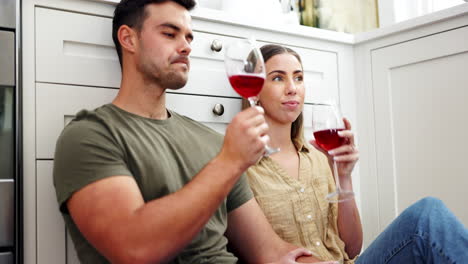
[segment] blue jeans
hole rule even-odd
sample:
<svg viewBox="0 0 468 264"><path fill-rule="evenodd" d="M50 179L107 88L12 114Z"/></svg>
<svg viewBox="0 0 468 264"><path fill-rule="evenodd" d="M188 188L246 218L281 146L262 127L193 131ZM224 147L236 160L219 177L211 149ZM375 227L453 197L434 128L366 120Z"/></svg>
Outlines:
<svg viewBox="0 0 468 264"><path fill-rule="evenodd" d="M357 260L355 264L414 264L427 263L468 264L468 231L458 219L448 209L439 199L429 197L419 201L407 209L387 227L363 253Z"/></svg>

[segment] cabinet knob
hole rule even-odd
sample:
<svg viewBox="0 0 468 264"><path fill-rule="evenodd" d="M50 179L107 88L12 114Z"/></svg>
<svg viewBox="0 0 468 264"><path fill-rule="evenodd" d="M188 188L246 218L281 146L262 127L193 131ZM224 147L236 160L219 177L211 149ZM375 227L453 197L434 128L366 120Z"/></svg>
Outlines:
<svg viewBox="0 0 468 264"><path fill-rule="evenodd" d="M218 116L222 116L224 112L224 106L221 104L216 104L213 108L213 110L212 110L214 114Z"/></svg>
<svg viewBox="0 0 468 264"><path fill-rule="evenodd" d="M212 51L219 52L221 51L223 46L221 41L217 39L216 39L212 41L211 46L212 47L210 47Z"/></svg>

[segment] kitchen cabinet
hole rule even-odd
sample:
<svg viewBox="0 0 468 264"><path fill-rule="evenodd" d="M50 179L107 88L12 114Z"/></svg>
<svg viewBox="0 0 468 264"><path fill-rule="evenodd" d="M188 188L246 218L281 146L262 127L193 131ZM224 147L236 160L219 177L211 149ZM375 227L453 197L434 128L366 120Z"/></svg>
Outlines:
<svg viewBox="0 0 468 264"><path fill-rule="evenodd" d="M426 196L434 196L440 198L464 224L468 224L468 215L457 193L462 193L468 183L465 174L463 150L468 147L463 131L468 129L465 121L468 110L465 102L468 97L466 86L468 78L464 71L468 65L468 5L458 9L447 10L433 14L440 21L429 23L428 17L422 17L410 22L415 25L409 30L403 30L377 38L364 35L357 36L355 50L357 73L356 105L359 129L360 169L361 190L366 194L361 196L361 212L365 233L365 240L368 244L373 239L399 214L411 204ZM443 17L450 14L450 18Z"/></svg>
<svg viewBox="0 0 468 264"><path fill-rule="evenodd" d="M357 35L353 35L312 28L243 23L241 19L205 9L197 9L192 12L195 39L192 44L191 71L185 88L167 93L167 107L203 123L222 133L232 118L241 109L241 99L231 88L225 75L223 62L225 45L234 39L253 36L262 44L275 43L291 47L302 56L306 85L306 104L304 108L305 137L311 138L311 105L331 98L339 101L344 114L353 124L361 157L353 175L353 182L363 221L366 244L374 238L408 202L424 193L420 192L405 196L401 191L411 190L420 191L429 185L412 188L423 181L426 172L414 169L412 165L423 166L429 157L410 163L410 159L430 150L410 146L416 142L428 142L440 137L443 131L429 129L429 133L421 133L427 124L418 112L410 108L410 102L417 102L416 110L436 116L436 108L446 115L458 108L458 113L467 113L460 100L467 97L462 85L468 81L461 71L466 68L468 4L460 8L441 12L390 28ZM112 14L116 0L68 0L23 0L23 75L24 217L24 263L78 263L72 243L66 233L56 202L52 179L53 154L56 140L64 126L82 108L93 108L111 101L118 91L120 80L120 68L111 37ZM213 109L223 105L224 115L215 115ZM450 195L446 191L437 195Z"/></svg>
<svg viewBox="0 0 468 264"><path fill-rule="evenodd" d="M66 263L66 231L64 221L59 211L54 188L52 182L52 178L53 162L49 160L45 161L41 160L37 162L36 170L37 174L37 248L38 252L37 257L37 264L61 264Z"/></svg>
<svg viewBox="0 0 468 264"><path fill-rule="evenodd" d="M25 138L28 143L25 147L25 189L32 188L36 196L25 195L25 219L38 219L26 221L25 240L34 242L25 242L25 263L78 263L75 250L68 236L61 216L58 210L52 179L53 158L56 141L65 125L72 120L75 114L82 109L93 109L103 104L110 103L117 93L121 78L120 67L111 37L112 17L108 4L95 2L91 6L88 1L52 1L25 1L25 25L35 30L25 30L25 59L36 62L31 64L25 64L25 101L30 100L33 109L29 110L25 103ZM230 86L224 71L224 48L229 42L253 33L244 31L242 26L212 22L213 28L209 31L205 20L194 18L194 32L195 38L192 44L191 69L186 87L175 91L168 91L167 98L168 108L199 121L223 134L229 121L241 110L241 99ZM312 46L298 46L301 42L294 41L286 34L259 29L260 44L273 43L287 44L302 56L308 90L306 100L308 104L325 100L331 97L339 100L339 69L346 66L338 65L342 46L331 43L328 49L312 41ZM310 128L311 124L310 105L305 106L305 128L308 134L312 135ZM225 113L215 114L214 107L222 107ZM34 46L26 41L34 36ZM27 17L28 10L35 13L33 17ZM28 185L37 182L37 188Z"/></svg>

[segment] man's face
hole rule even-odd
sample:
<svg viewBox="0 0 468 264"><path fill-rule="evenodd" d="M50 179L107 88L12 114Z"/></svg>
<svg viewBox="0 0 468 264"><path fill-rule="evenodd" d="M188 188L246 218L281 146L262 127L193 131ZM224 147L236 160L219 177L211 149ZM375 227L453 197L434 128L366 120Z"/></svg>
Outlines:
<svg viewBox="0 0 468 264"><path fill-rule="evenodd" d="M188 11L182 6L172 1L168 1L163 3L148 5L146 8L147 16L139 33L139 44L136 53L136 57L137 68L143 75L146 81L150 83L156 83L163 88L174 89L182 88L187 82L190 63L188 57L191 51L190 44L193 38L191 26L191 18Z"/></svg>

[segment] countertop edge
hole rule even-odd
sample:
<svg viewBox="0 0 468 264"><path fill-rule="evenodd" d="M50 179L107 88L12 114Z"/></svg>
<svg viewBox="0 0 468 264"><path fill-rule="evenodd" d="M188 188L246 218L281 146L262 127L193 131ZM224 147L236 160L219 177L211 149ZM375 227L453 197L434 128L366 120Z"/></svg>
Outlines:
<svg viewBox="0 0 468 264"><path fill-rule="evenodd" d="M232 14L218 10L201 7L197 7L191 11L192 17L198 20L243 26L254 29L258 29L287 34L341 43L355 45L385 37L401 32L408 31L420 27L467 14L468 12L468 3L464 3L453 7L397 23L386 27L380 28L367 32L352 34L298 25L285 24L265 23L253 20L241 20ZM92 1L116 4L121 0L94 0Z"/></svg>

